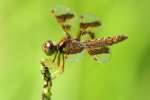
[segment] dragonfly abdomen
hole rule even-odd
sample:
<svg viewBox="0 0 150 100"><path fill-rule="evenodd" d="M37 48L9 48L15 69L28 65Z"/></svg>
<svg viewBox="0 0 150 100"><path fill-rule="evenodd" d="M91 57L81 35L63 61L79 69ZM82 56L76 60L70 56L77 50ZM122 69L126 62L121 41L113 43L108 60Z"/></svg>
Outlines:
<svg viewBox="0 0 150 100"><path fill-rule="evenodd" d="M118 36L109 37L98 39L89 40L84 42L83 43L86 49L87 48L93 48L107 46L111 46L112 45L120 42L127 39L128 37L124 35L116 35Z"/></svg>

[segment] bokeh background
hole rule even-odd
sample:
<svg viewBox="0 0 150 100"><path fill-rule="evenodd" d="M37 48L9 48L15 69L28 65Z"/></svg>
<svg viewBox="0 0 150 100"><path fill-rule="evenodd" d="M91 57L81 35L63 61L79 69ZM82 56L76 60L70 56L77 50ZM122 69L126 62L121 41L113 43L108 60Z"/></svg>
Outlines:
<svg viewBox="0 0 150 100"><path fill-rule="evenodd" d="M43 82L42 77L40 71L40 67L39 60L46 58L45 54L42 52L41 47L42 43L47 40L50 39L54 41L59 41L63 36L62 31L52 16L50 16L50 8L55 5L58 4L64 5L69 7L78 13L79 15L85 12L94 14L102 21L103 25L99 31L98 29L98 36L105 36L123 33L125 33L129 36L128 40L112 47L111 61L108 63L97 63L91 59L88 55L84 55L80 62L67 62L65 68L65 72L60 77L53 81L52 96L52 100L150 100L150 27L150 5L150 0L21 0L1 0L0 3L0 100L40 100L40 96Z"/></svg>

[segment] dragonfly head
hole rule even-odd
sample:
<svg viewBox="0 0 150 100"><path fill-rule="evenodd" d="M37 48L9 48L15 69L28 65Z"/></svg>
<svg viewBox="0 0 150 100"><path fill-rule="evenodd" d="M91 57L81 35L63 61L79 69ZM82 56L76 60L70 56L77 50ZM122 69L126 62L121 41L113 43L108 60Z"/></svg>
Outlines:
<svg viewBox="0 0 150 100"><path fill-rule="evenodd" d="M51 56L49 55L53 55L56 50L56 47L51 40L49 40L43 44L42 49L45 53L45 54Z"/></svg>

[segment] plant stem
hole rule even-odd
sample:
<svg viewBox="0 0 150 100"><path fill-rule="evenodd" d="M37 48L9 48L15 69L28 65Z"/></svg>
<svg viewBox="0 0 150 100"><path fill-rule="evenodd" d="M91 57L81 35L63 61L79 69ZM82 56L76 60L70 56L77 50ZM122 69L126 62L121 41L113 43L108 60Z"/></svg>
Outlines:
<svg viewBox="0 0 150 100"><path fill-rule="evenodd" d="M46 66L45 61L41 61L41 72L43 77L44 83L42 92L42 96L41 100L51 100L51 95L52 95L51 91L52 83L51 74L49 70L48 66Z"/></svg>

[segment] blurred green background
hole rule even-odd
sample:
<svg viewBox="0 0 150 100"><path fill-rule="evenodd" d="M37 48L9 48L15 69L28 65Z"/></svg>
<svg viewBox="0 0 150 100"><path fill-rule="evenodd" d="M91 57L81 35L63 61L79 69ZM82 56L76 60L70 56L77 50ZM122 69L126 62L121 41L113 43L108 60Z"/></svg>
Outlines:
<svg viewBox="0 0 150 100"><path fill-rule="evenodd" d="M91 59L88 55L84 55L80 62L73 63L67 62L65 66L65 70L64 74L53 82L52 94L52 100L150 100L150 27L150 0L42 0L1 0L0 3L0 100L40 100L40 96L43 82L42 77L40 71L40 67L39 60L46 58L45 54L42 52L41 47L42 43L47 40L50 39L54 41L59 41L63 36L62 31L52 16L50 16L50 8L55 5L59 4L67 6L75 11L79 14L86 12L91 13L95 15L102 21L103 25L98 32L98 36L111 36L115 34L125 33L129 36L128 40L112 47L111 61L108 63L97 63Z"/></svg>

